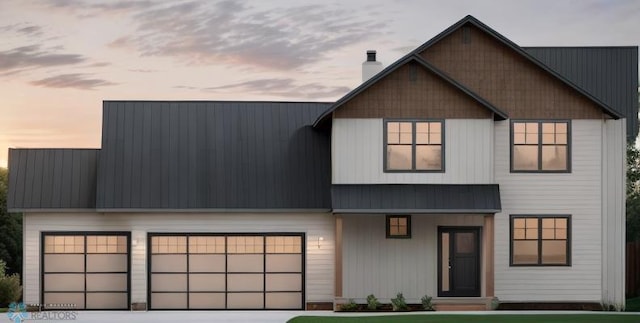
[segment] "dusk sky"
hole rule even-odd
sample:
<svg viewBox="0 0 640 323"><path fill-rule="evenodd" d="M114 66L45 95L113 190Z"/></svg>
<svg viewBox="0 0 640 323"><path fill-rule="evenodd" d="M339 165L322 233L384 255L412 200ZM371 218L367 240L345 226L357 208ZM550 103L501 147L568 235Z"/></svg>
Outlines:
<svg viewBox="0 0 640 323"><path fill-rule="evenodd" d="M285 101L334 101L361 83L361 66L367 49L377 49L379 61L387 65L434 36L469 13L521 46L604 46L613 45L636 46L640 44L640 1L590 0L515 1L511 0L428 1L424 0L328 1L285 0L245 1L87 1L79 0L22 1L0 0L0 156L0 167L7 167L7 148L56 147L100 148L102 100L262 100Z"/></svg>

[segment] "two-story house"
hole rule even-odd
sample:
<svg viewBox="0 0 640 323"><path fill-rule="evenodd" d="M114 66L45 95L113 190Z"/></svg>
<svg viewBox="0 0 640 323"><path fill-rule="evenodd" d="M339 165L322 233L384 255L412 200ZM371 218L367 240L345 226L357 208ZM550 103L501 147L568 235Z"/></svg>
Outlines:
<svg viewBox="0 0 640 323"><path fill-rule="evenodd" d="M52 308L57 304L72 304L81 309L300 309L329 308L350 298L361 302L371 293L386 303L400 291L412 303L429 294L440 308L485 308L495 296L507 307L552 306L624 305L625 145L637 135L638 47L522 48L469 15L379 73L363 72L371 78L336 102L104 101L101 149L10 149L9 210L24 213L24 301ZM370 53L368 66L375 66L375 53Z"/></svg>

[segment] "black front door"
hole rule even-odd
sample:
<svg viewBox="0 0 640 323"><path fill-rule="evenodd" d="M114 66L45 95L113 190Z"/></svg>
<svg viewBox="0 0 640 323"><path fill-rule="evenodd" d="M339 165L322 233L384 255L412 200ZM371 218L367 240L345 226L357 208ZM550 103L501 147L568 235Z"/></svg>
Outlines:
<svg viewBox="0 0 640 323"><path fill-rule="evenodd" d="M480 228L476 227L438 227L438 296L443 297L475 297L480 296Z"/></svg>

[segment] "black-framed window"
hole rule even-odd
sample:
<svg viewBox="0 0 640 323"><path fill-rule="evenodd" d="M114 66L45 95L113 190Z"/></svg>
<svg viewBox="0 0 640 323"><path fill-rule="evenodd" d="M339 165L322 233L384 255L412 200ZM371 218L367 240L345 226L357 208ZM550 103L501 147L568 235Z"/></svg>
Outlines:
<svg viewBox="0 0 640 323"><path fill-rule="evenodd" d="M385 141L384 171L389 172L426 172L433 171L440 172L444 170L444 126L443 121L433 120L386 120L384 125Z"/></svg>
<svg viewBox="0 0 640 323"><path fill-rule="evenodd" d="M510 263L511 266L571 266L571 224L569 215L511 215L510 222L510 238L511 242Z"/></svg>
<svg viewBox="0 0 640 323"><path fill-rule="evenodd" d="M520 121L512 121L511 126L511 172L570 172L570 161L571 157L570 150L570 121L541 121L524 120Z"/></svg>
<svg viewBox="0 0 640 323"><path fill-rule="evenodd" d="M387 215L386 220L386 238L411 238L411 220L410 215Z"/></svg>

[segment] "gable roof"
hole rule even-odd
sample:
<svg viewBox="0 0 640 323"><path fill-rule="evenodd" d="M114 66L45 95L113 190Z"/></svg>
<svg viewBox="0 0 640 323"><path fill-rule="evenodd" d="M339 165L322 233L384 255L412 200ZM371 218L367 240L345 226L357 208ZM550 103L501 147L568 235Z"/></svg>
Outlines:
<svg viewBox="0 0 640 323"><path fill-rule="evenodd" d="M494 113L495 120L504 120L508 118L507 114L496 107L491 103L463 85L453 79L438 69L416 53L412 53L395 62L373 77L366 81L334 103L331 107L318 117L313 125L316 126L334 111L370 87L381 79L395 71L406 64L413 62L417 63L427 70L434 74L447 83L461 91L468 96Z"/></svg>
<svg viewBox="0 0 640 323"><path fill-rule="evenodd" d="M475 18L474 16L468 15L428 41L389 66L341 98L324 113L314 122L314 126L318 125L330 114L345 103L387 75L439 41L452 33L467 24L472 24L515 51L528 60L584 96L593 102L601 108L603 112L615 119L624 117L624 114L620 113L606 104L596 97L573 83L529 54L519 46ZM432 66L439 76L445 74ZM462 85L456 82L457 85L472 93L474 93ZM448 77L449 80L455 81Z"/></svg>
<svg viewBox="0 0 640 323"><path fill-rule="evenodd" d="M331 206L330 195L330 141L328 132L312 128L311 124L320 113L330 106L326 103L284 102L162 101L104 101L102 147L98 166L96 207L98 211L199 211L216 212L329 210Z"/></svg>

